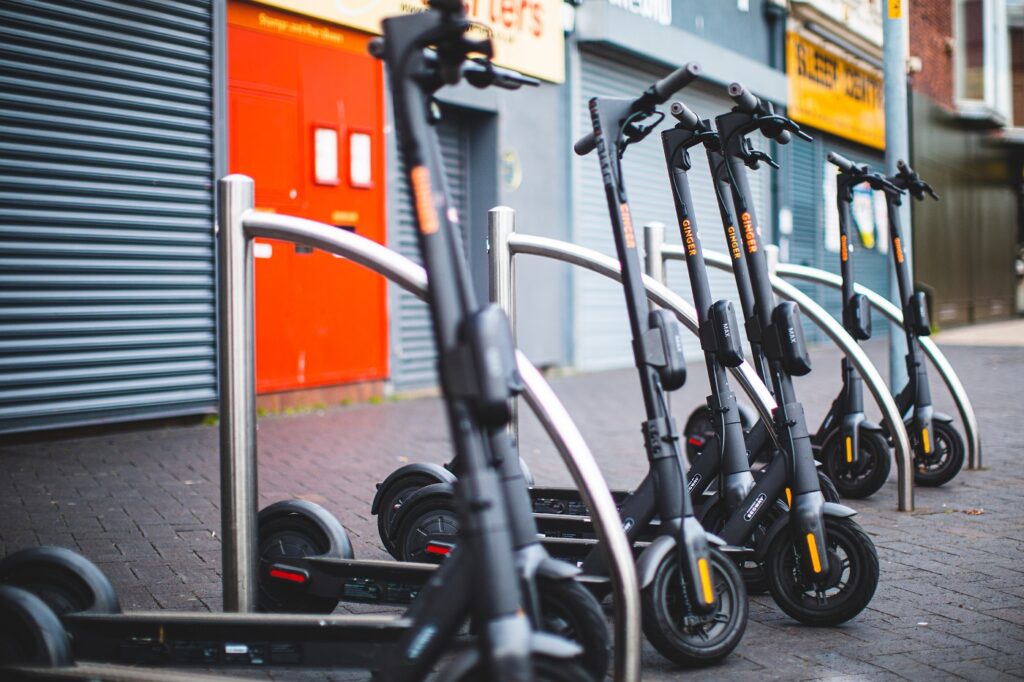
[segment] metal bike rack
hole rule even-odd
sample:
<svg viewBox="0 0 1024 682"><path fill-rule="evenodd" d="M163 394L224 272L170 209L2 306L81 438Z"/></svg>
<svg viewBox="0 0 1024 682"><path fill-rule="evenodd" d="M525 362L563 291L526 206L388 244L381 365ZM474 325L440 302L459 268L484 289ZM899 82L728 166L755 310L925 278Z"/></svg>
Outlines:
<svg viewBox="0 0 1024 682"><path fill-rule="evenodd" d="M897 465L898 511L914 511L913 476L913 454L902 418L886 384L871 361L857 343L827 311L798 289L775 275L771 275L770 279L773 290L779 295L797 303L803 313L822 329L853 363L869 388L880 409L893 437ZM674 260L685 261L686 255L682 246L664 244L664 224L651 224L644 227L649 262L662 264L660 275L664 276L663 265L665 261ZM731 258L725 254L704 250L705 263L709 266L732 272Z"/></svg>
<svg viewBox="0 0 1024 682"><path fill-rule="evenodd" d="M515 231L513 209L506 207L495 207L488 213L490 277L491 298L504 308L515 330L514 300L515 284L514 257L521 254L539 256L575 265L617 281L621 281L621 269L618 261L595 251L571 243L543 237L522 234ZM644 275L643 282L649 299L656 304L675 313L678 319L694 334L698 333L696 313L692 305L651 277ZM770 392L750 366L746 362L730 370L762 416L769 420L776 405ZM518 428L518 422L514 420L514 428Z"/></svg>
<svg viewBox="0 0 1024 682"><path fill-rule="evenodd" d="M927 337L919 337L918 341L922 349L939 373L954 401L964 426L968 449L968 469L979 469L982 464L982 451L976 415L966 392L955 371L935 342ZM843 286L841 279L838 275L818 269L794 264L779 264L776 270L778 275L824 285L839 289ZM884 296L857 283L854 290L866 296L871 305L891 321L902 327L903 315L901 310Z"/></svg>
<svg viewBox="0 0 1024 682"><path fill-rule="evenodd" d="M254 238L277 239L327 251L375 271L422 299L428 294L426 270L381 244L327 224L295 217L254 211L254 181L245 175L232 174L218 181L218 317L220 382L220 447L222 498L223 595L225 611L255 612L257 585L257 461L254 330L254 298L252 244ZM525 385L524 397L550 435L592 513L592 517L609 569L615 608L615 680L631 682L640 680L641 652L641 627L639 586L631 547L620 524L617 508L588 446L563 406L535 368L520 352L516 360Z"/></svg>

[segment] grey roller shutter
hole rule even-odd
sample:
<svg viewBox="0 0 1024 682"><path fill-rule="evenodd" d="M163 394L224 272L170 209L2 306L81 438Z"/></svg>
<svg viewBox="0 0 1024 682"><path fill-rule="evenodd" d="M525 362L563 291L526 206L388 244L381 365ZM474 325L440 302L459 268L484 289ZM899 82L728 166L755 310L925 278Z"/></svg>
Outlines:
<svg viewBox="0 0 1024 682"><path fill-rule="evenodd" d="M632 363L629 328L622 289L618 284L579 269L573 269L576 325L575 356L577 366L593 369L628 365ZM660 138L657 131L643 143L630 148L624 158L624 177L634 223L638 230L646 223L656 221L666 224L666 240L673 244L681 243ZM591 130L587 101L597 95L635 97L653 81L665 75L667 69L589 50L581 53L580 98L575 107L578 130ZM607 204L596 155L575 159L575 242L614 257L615 251L608 215ZM726 251L724 234L705 155L700 148L690 155L694 166L689 174L702 244L706 250ZM704 84L694 84L680 93L679 98L700 116L711 118L730 109L732 102L721 93ZM768 219L770 208L769 171L762 171L749 175L757 213L763 224ZM684 264L671 263L667 269L668 284L688 300L692 300ZM736 299L731 274L711 270L712 297ZM684 336L688 356L699 352L699 344L693 335Z"/></svg>
<svg viewBox="0 0 1024 682"><path fill-rule="evenodd" d="M397 390L406 390L436 385L437 380L436 355L431 318L426 303L404 291L399 291L392 299L392 381ZM457 117L446 117L437 127L448 188L454 205L462 216L468 216L469 136L466 127L460 126ZM397 219L392 220L394 238L391 243L403 255L421 264L411 199L405 181L401 164L392 164L389 187L397 189ZM463 234L463 252L466 253L466 239Z"/></svg>
<svg viewBox="0 0 1024 682"><path fill-rule="evenodd" d="M796 141L792 146L791 168L790 172L794 228L789 240L789 262L817 268L838 274L840 265L840 253L825 249L826 208L831 209L836 200L834 194L826 196L824 184L828 151L835 151L857 163L867 163L877 170L884 170L884 158L880 153L867 148L849 143L820 131L810 130L815 139L812 143ZM889 257L888 244L881 238L873 249L864 248L856 235L853 240L855 277L858 283L882 293L888 290ZM798 287L828 309L837 319L841 319L841 295L834 288L794 281ZM815 326L805 323L808 340L823 341L826 337ZM875 315L874 336L884 336L888 331L888 325Z"/></svg>
<svg viewBox="0 0 1024 682"><path fill-rule="evenodd" d="M0 7L0 432L212 411L216 398L214 299L211 2L82 0L76 1L6 0Z"/></svg>

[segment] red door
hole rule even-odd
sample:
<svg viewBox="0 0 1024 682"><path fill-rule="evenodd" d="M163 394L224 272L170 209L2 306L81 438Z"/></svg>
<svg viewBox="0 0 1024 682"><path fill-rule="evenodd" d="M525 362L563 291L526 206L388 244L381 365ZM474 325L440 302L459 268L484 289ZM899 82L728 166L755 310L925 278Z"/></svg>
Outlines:
<svg viewBox="0 0 1024 682"><path fill-rule="evenodd" d="M245 3L229 3L228 39L229 161L231 172L248 174L256 180L256 208L325 222L383 243L385 235L383 70L381 64L366 53L369 36L296 15ZM256 245L256 333L257 389L266 392L380 379L387 377L386 283L368 270L322 252L312 252L288 243L267 241Z"/></svg>

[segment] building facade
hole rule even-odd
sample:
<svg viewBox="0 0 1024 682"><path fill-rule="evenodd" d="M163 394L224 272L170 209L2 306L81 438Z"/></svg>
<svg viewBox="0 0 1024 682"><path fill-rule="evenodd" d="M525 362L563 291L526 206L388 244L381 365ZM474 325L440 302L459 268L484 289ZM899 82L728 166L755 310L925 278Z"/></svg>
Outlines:
<svg viewBox="0 0 1024 682"><path fill-rule="evenodd" d="M364 235L416 259L415 231L394 139L382 65L365 52L382 16L417 7L394 0L354 9L329 0L190 0L56 3L49 0L15 0L0 9L0 52L6 64L0 111L0 433L213 412L217 398L213 228L215 180L230 171L255 177L257 209L300 215ZM836 271L839 263L834 188L827 150L882 167L881 10L877 1L687 0L540 0L516 5L472 4L469 9L494 33L498 62L538 77L542 84L512 93L461 86L438 93L442 119L437 129L477 294L487 295L486 215L497 204L516 209L517 229L615 254L597 160L570 154L572 142L590 128L587 101L594 95L632 96L683 62L698 61L705 75L680 96L700 116L712 117L732 107L724 87L737 80L799 121L816 139L763 146L783 167L752 174L757 210L768 240L779 245L782 259ZM1019 138L1011 126L1014 90L1005 78L1024 24L998 0L924 0L911 15L911 52L922 66L913 76L914 162L945 196L943 203L915 208L917 278L931 293L939 325L1008 315L1012 306L1012 258L1018 237ZM258 382L264 407L329 404L436 386L435 355L427 310L421 302L353 264L283 243L256 244ZM522 256L517 260L518 342L537 365L600 369L632 363L622 290L595 274ZM636 224L663 222L670 241L679 241L661 148L653 140L629 150L624 167ZM856 199L858 280L884 291L888 258L884 214L869 194ZM706 249L726 250L705 160L694 153L694 199ZM713 296L735 297L730 275L714 272ZM948 247L967 224L971 246L953 262ZM669 285L688 293L682 265L672 264ZM815 298L837 310L835 294L809 286ZM976 26L1002 28L1003 44Z"/></svg>

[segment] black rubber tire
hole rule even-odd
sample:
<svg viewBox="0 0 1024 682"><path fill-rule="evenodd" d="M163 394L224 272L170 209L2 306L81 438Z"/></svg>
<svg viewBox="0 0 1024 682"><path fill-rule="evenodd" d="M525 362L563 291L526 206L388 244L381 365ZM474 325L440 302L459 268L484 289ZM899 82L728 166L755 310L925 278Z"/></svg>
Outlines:
<svg viewBox="0 0 1024 682"><path fill-rule="evenodd" d="M917 453L918 437L915 433L909 433L915 453L914 464L915 468L914 481L916 485L931 487L941 486L954 478L960 471L963 465L965 456L965 446L963 438L953 424L940 421L933 421L933 434L935 442L935 455L923 460Z"/></svg>
<svg viewBox="0 0 1024 682"><path fill-rule="evenodd" d="M10 585L0 585L0 666L11 665L28 665L46 667L60 667L69 666L73 663L69 639L57 615L38 597L24 589Z"/></svg>
<svg viewBox="0 0 1024 682"><path fill-rule="evenodd" d="M748 595L758 595L767 593L769 590L766 576L762 565L752 560L744 560L742 564L736 564L743 580ZM772 509L762 521L749 542L749 546L756 546L761 540L778 515L789 513L783 502L776 502ZM701 523L706 530L712 533L719 533L725 525L725 520L722 516L725 507L720 503L715 503L701 519Z"/></svg>
<svg viewBox="0 0 1024 682"><path fill-rule="evenodd" d="M690 667L705 666L720 661L731 653L742 639L749 615L747 593L739 570L733 561L717 549L712 549L710 556L719 609L708 616L691 616L695 619L688 625L682 622L687 616L686 599L680 573L678 551L669 552L658 565L653 581L641 591L643 630L647 638L657 651L676 664Z"/></svg>
<svg viewBox="0 0 1024 682"><path fill-rule="evenodd" d="M328 537L315 522L299 513L273 517L265 523L260 523L258 530L260 563L259 584L257 607L260 612L272 613L329 614L334 611L339 601L339 597L323 597L309 594L302 585L293 585L270 579L263 571L263 563L325 554L331 549Z"/></svg>
<svg viewBox="0 0 1024 682"><path fill-rule="evenodd" d="M697 445L690 442L691 437L700 439L706 444L709 439L715 435L715 426L712 421L710 409L705 405L696 408L689 416L684 426L683 435L685 442L685 451L688 465L692 465L701 451L704 445Z"/></svg>
<svg viewBox="0 0 1024 682"><path fill-rule="evenodd" d="M595 682L602 679L591 676L584 668L577 659L557 659L541 654L534 653L532 658L533 662L533 682ZM469 667L456 676L452 678L453 682L485 682L491 678L479 660L476 665Z"/></svg>
<svg viewBox="0 0 1024 682"><path fill-rule="evenodd" d="M0 584L15 586L26 590L42 600L57 617L71 613L86 612L110 614L121 612L116 592L110 581L98 567L80 554L62 547L42 546L19 551L0 561Z"/></svg>
<svg viewBox="0 0 1024 682"><path fill-rule="evenodd" d="M447 496L437 496L424 499L418 502L413 502L416 506L407 510L394 535L394 541L397 553L395 557L402 561L407 561L427 563L439 563L445 556L426 552L426 537L430 537L455 544L459 528L459 519L454 498Z"/></svg>
<svg viewBox="0 0 1024 682"><path fill-rule="evenodd" d="M774 539L765 561L765 569L773 599L783 611L796 620L807 625L820 626L834 626L850 620L862 611L870 602L877 586L879 575L879 562L876 547L858 524L849 518L825 517L826 542L830 567L830 578L825 590L820 592L803 581L791 532L785 530ZM816 596L807 595L813 589Z"/></svg>
<svg viewBox="0 0 1024 682"><path fill-rule="evenodd" d="M404 478L392 485L389 491L382 498L377 517L378 534L383 547L394 557L398 559L396 547L389 531L395 514L407 498L421 488L438 482L437 477L421 474L415 474Z"/></svg>
<svg viewBox="0 0 1024 682"><path fill-rule="evenodd" d="M820 468L818 468L818 475L819 487L825 501L827 502L840 503L841 499L840 494L835 484L828 474Z"/></svg>
<svg viewBox="0 0 1024 682"><path fill-rule="evenodd" d="M585 586L573 579L549 579L540 577L536 580L540 603L542 628L546 632L564 637L581 645L584 651L579 663L597 680L603 680L608 670L612 642L604 612L598 600Z"/></svg>
<svg viewBox="0 0 1024 682"><path fill-rule="evenodd" d="M823 470L843 498L864 499L876 493L886 482L891 470L891 455L888 441L884 435L875 431L861 430L858 441L858 464L849 466L846 461L845 450L841 445L842 439L839 433L835 431L828 435L822 447L820 455Z"/></svg>

